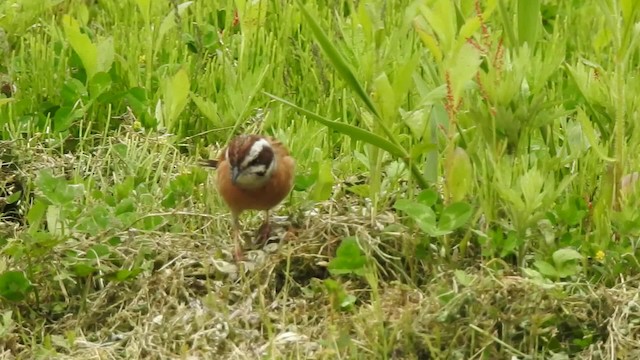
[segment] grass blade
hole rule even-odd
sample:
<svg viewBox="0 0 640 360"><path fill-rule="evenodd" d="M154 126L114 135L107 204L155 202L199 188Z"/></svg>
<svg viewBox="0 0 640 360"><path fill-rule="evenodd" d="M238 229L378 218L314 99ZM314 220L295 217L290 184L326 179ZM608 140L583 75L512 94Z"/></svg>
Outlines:
<svg viewBox="0 0 640 360"><path fill-rule="evenodd" d="M324 125L350 137L355 140L363 141L370 144L378 147L388 152L395 157L403 159L409 158L407 152L401 147L376 134L364 129L342 122L330 120L313 112L300 107L286 100L269 93L264 93L268 96L280 102L293 108L297 111L318 122Z"/></svg>

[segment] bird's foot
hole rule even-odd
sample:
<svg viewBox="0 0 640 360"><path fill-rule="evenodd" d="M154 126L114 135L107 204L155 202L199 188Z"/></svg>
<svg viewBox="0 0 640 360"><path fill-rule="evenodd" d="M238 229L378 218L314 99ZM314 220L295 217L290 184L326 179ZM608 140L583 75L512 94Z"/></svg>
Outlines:
<svg viewBox="0 0 640 360"><path fill-rule="evenodd" d="M260 244L260 246L264 246L267 242L270 236L272 228L270 222L266 222L262 224L258 230L256 235L257 239L256 239L258 244Z"/></svg>

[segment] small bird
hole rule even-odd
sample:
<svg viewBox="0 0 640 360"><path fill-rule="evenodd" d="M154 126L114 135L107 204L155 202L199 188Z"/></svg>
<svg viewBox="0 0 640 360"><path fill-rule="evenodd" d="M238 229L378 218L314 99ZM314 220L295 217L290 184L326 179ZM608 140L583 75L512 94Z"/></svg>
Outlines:
<svg viewBox="0 0 640 360"><path fill-rule="evenodd" d="M258 231L258 239L263 242L267 240L271 231L269 219L269 211L283 200L290 192L293 186L295 170L295 161L285 146L277 140L267 136L252 134L244 134L233 138L217 160L202 160L201 165L217 168L217 188L231 212L236 261L242 259L242 249L240 243L240 233L239 215L246 210L260 210L265 211L264 222Z"/></svg>

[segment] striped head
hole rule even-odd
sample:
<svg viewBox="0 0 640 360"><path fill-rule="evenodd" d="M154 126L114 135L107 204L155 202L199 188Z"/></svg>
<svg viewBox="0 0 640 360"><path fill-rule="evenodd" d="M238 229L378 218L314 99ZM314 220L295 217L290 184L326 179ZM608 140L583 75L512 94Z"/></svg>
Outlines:
<svg viewBox="0 0 640 360"><path fill-rule="evenodd" d="M231 180L233 184L241 188L250 189L254 189L265 185L272 175L277 165L275 154L271 144L269 140L259 135L240 135L231 140L226 151L225 156L230 165L231 173Z"/></svg>

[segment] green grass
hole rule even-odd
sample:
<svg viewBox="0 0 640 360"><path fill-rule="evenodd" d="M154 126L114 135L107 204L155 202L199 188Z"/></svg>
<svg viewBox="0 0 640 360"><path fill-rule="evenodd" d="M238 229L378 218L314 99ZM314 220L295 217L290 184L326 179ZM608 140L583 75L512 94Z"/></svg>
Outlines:
<svg viewBox="0 0 640 360"><path fill-rule="evenodd" d="M638 316L640 213L638 185L640 98L640 3L633 0L351 1L310 2L278 1L12 0L0 2L0 341L0 359L63 358L380 359L635 358L640 355ZM277 227L268 246L248 250L246 263L233 263L229 214L213 186L214 172L196 166L199 159L215 156L233 135L247 132L271 134L287 144L298 163L295 190L273 214ZM241 218L248 248L263 215L249 212Z"/></svg>

